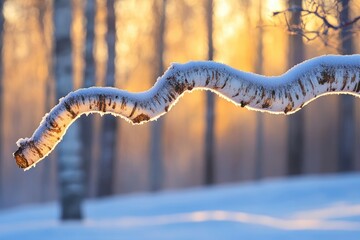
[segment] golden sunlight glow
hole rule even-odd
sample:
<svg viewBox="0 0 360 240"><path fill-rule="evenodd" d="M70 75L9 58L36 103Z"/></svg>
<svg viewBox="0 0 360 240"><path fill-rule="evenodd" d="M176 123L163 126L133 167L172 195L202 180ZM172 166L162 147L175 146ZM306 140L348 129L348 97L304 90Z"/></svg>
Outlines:
<svg viewBox="0 0 360 240"><path fill-rule="evenodd" d="M267 0L266 3L266 5L264 7L264 12L263 12L265 17L267 18L271 18L273 13L274 12L282 10L285 8L285 1L281 0Z"/></svg>

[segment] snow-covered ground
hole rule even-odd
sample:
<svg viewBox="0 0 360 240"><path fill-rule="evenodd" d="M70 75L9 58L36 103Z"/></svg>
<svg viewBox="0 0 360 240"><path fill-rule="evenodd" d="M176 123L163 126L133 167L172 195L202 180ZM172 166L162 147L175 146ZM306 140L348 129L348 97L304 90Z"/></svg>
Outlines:
<svg viewBox="0 0 360 240"><path fill-rule="evenodd" d="M139 194L122 197L117 197L95 201L87 201L84 210L86 217L82 222L59 223L58 218L59 210L56 204L45 204L0 211L0 239L137 239L141 240L178 239L277 239L291 240L298 239L324 239L328 240L341 239L360 239L360 174L319 176L266 181L254 183L238 184L173 192L165 192L153 195L149 194Z"/></svg>

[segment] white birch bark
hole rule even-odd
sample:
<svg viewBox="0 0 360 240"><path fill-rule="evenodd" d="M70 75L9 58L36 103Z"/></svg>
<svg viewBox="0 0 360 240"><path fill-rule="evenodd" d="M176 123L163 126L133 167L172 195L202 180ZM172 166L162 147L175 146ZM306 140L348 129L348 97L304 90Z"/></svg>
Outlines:
<svg viewBox="0 0 360 240"><path fill-rule="evenodd" d="M328 55L306 61L296 66L283 75L270 77L239 71L220 63L201 61L182 64L173 64L156 83L152 88L145 92L133 93L109 87L105 88L94 87L75 91L70 93L59 102L43 119L31 138L21 139L17 142L19 148L14 154L17 164L22 168L28 169L49 154L60 141L68 128L80 115L92 113L109 114L121 117L134 124L139 124L157 119L170 110L184 93L199 89L212 91L216 93L235 104L249 109L276 114L290 114L296 112L315 99L326 94L349 94L360 97L360 55L340 56Z"/></svg>

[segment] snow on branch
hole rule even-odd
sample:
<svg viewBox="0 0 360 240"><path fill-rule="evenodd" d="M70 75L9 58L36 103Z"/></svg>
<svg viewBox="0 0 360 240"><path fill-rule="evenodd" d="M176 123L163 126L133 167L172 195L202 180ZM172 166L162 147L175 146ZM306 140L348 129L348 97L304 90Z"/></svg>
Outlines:
<svg viewBox="0 0 360 240"><path fill-rule="evenodd" d="M360 97L360 55L340 56L328 55L306 61L294 67L283 75L270 77L239 71L221 63L201 61L182 64L173 63L170 67L151 89L144 92L134 93L114 88L93 87L79 90L70 93L59 102L43 119L31 138L19 139L17 143L19 147L14 156L19 167L27 169L34 165L50 153L61 140L67 129L80 115L93 113L110 114L121 117L134 124L139 124L157 119L170 110L184 93L199 89L204 90L209 90L221 96L235 104L253 110L277 114L290 114L299 110L308 103L320 96L327 94L349 94Z"/></svg>

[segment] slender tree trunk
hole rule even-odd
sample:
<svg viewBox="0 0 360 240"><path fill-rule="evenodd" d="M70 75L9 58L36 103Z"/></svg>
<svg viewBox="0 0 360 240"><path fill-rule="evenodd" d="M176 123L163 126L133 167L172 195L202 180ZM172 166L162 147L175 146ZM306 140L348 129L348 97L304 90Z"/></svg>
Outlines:
<svg viewBox="0 0 360 240"><path fill-rule="evenodd" d="M115 166L116 156L117 134L118 125L117 119L112 116L104 116L102 123L101 140L101 153L99 161L99 167L98 190L97 192L98 196L107 196L113 194L114 178L113 180ZM115 87L115 58L116 24L115 11L114 6L115 0L107 0L107 33L106 38L108 50L107 70L105 82L107 86Z"/></svg>
<svg viewBox="0 0 360 240"><path fill-rule="evenodd" d="M3 129L4 125L3 116L3 65L3 48L2 50L3 44L4 21L3 12L3 0L0 0L0 180L2 179L2 170L3 150ZM2 205L3 194L2 191L2 183L0 182L0 208Z"/></svg>
<svg viewBox="0 0 360 240"><path fill-rule="evenodd" d="M95 78L95 71L94 48L94 43L95 35L94 31L95 27L95 11L96 7L95 0L85 0L86 3L85 8L86 27L85 50L85 65L84 74L83 87L88 87L95 86L96 79ZM92 116L84 118L80 121L81 127L82 155L83 162L86 162L85 169L85 173L87 188L87 195L89 195L90 188L89 187L91 175L91 171L94 161L93 155L93 151L88 151L89 148L93 150L94 128L94 120Z"/></svg>
<svg viewBox="0 0 360 240"><path fill-rule="evenodd" d="M340 103L339 110L340 108L339 121L339 137L338 168L340 172L350 171L353 170L354 165L355 145L355 129L356 129L354 105L355 105L354 100L349 96L340 96ZM353 43L352 39L351 26L349 26L341 29L340 35L341 39L341 48L342 54L348 55L353 53ZM350 22L350 0L341 0L342 8L340 14L340 22Z"/></svg>
<svg viewBox="0 0 360 240"><path fill-rule="evenodd" d="M153 191L161 190L164 176L163 163L163 125L164 127L163 119L160 119L152 124L151 129L150 152L150 166L149 170L150 184L150 190ZM167 0L163 0L159 1L155 1L154 12L155 10L158 21L158 27L156 31L156 40L155 44L156 50L157 65L158 69L155 75L158 76L162 75L164 68L164 63L163 56L165 47L164 38L165 33L166 29L166 10Z"/></svg>
<svg viewBox="0 0 360 240"><path fill-rule="evenodd" d="M52 29L52 17L53 1L48 1L38 0L39 12L39 18L41 30L43 47L46 47L47 71L47 76L45 86L45 94L46 98L45 107L45 112L49 111L55 103L55 85L53 73L53 50ZM42 200L46 201L49 195L49 190L47 183L52 179L51 175L54 173L48 169L52 169L53 164L57 164L53 156L48 156L48 157L51 160L44 162L44 169L42 175L42 182L46 184L44 186L41 190Z"/></svg>
<svg viewBox="0 0 360 240"><path fill-rule="evenodd" d="M205 170L204 181L205 185L210 185L214 184L215 180L215 169L214 171L215 151L214 135L215 117L214 111L215 105L215 101L214 94L207 92L206 95L206 116L205 143L204 152L205 150L204 158L205 156L204 163L204 172ZM213 60L214 53L213 38L213 0L206 0L206 15L208 47L208 60Z"/></svg>
<svg viewBox="0 0 360 240"><path fill-rule="evenodd" d="M94 50L94 40L95 36L94 31L95 7L95 0L86 0L85 12L86 22L86 28L85 51L85 67L84 76L83 87L90 87L95 85L95 77ZM82 153L82 160L85 165L85 175L87 187L87 195L89 195L90 188L89 187L91 174L91 170L94 160L93 155L93 151L88 149L93 149L93 130L94 120L92 116L87 117L83 117L80 123L81 131Z"/></svg>
<svg viewBox="0 0 360 240"><path fill-rule="evenodd" d="M263 154L264 143L264 139L263 134L264 134L263 127L263 114L261 113L256 113L256 132L255 165L255 179L260 179L262 176ZM257 54L256 67L255 72L259 74L263 74L263 33L262 6L262 1L259 1L259 7L258 11L259 17L258 25L257 48Z"/></svg>
<svg viewBox="0 0 360 240"><path fill-rule="evenodd" d="M304 113L305 112L301 111L288 117L288 162L287 169L288 175L297 175L302 173L304 159ZM289 35L289 68L303 61L304 59L304 49L302 40L302 36L297 34L295 35ZM297 26L300 25L301 19L300 12L294 11L291 15L290 23L289 24ZM288 4L290 8L291 7L302 7L302 0L289 0Z"/></svg>
<svg viewBox="0 0 360 240"><path fill-rule="evenodd" d="M73 220L82 218L81 204L83 196L83 172L80 154L79 129L78 124L74 123L72 127L68 129L67 133L58 149L58 172L61 196L61 220ZM72 65L71 42L70 34L72 14L71 7L71 1L65 0L56 0L55 3L54 15L55 41L55 61L56 95L57 99L63 97L69 92L73 90L72 71Z"/></svg>

